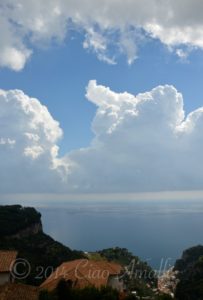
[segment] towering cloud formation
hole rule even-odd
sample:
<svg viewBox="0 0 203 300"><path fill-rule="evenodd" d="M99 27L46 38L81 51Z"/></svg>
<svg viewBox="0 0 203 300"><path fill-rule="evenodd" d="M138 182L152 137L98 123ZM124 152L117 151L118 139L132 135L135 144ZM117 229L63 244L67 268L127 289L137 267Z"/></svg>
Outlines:
<svg viewBox="0 0 203 300"><path fill-rule="evenodd" d="M56 143L62 136L62 132L57 121L53 120L46 107L42 106L37 99L30 98L21 91L17 90L9 91L8 92L0 90L0 178L0 188L1 192L22 192L27 191L31 192L55 190L55 185L61 184L64 170L67 172L67 165L58 158L58 147Z"/></svg>
<svg viewBox="0 0 203 300"><path fill-rule="evenodd" d="M84 48L87 48L95 52L99 59L112 64L115 63L117 55L124 53L127 57L129 65L137 58L137 48L144 38L157 38L171 49L175 49L176 53L181 57L185 57L192 48L203 48L203 22L202 15L203 5L202 1L196 0L161 0L128 0L124 1L120 0L42 0L1 0L0 7L0 66L7 67L17 71L22 69L32 52L27 42L31 45L37 46L54 41L62 41L66 36L69 28L77 30L84 30ZM114 53L110 56L109 49L112 45L115 49ZM187 45L188 49L181 48L183 45Z"/></svg>
<svg viewBox="0 0 203 300"><path fill-rule="evenodd" d="M187 116L184 115L182 95L172 86L158 86L151 91L135 96L126 92L118 94L103 86L97 85L96 81L90 81L88 86L86 95L87 99L98 107L92 125L95 136L90 146L70 153L63 157L58 156L58 141L63 135L58 123L52 117L46 107L42 106L38 100L28 97L21 91L0 91L0 192L49 192L142 192L147 191L203 189L203 170L201 165L203 144L203 108L194 111Z"/></svg>
<svg viewBox="0 0 203 300"><path fill-rule="evenodd" d="M203 125L203 109L201 108L193 112L185 118L183 107L183 101L182 96L173 86L158 86L149 92L135 96L127 93L118 94L103 86L98 86L95 81L90 81L87 90L87 98L98 107L97 112L92 125L95 137L90 148L73 152L68 156L79 166L71 174L70 178L73 177L73 183L78 182L77 186L81 189L90 191L125 192L172 190L199 189L203 188L201 181L203 177L203 171L200 165L203 140L201 133L201 129Z"/></svg>

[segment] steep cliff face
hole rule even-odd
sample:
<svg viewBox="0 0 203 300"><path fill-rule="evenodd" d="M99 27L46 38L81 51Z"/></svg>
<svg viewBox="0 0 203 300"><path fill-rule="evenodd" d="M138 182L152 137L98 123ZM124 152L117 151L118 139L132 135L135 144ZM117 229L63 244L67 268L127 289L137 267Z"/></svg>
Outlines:
<svg viewBox="0 0 203 300"><path fill-rule="evenodd" d="M4 237L7 239L12 239L14 238L19 239L27 237L31 235L36 235L34 234L42 233L43 231L43 229L41 221L40 221L36 223L34 223L30 225L26 228L20 230L15 234L7 236Z"/></svg>
<svg viewBox="0 0 203 300"><path fill-rule="evenodd" d="M177 286L175 295L177 300L186 300L184 299L193 300L203 300L203 246L199 245L186 250L185 250L182 255L181 259L177 260L175 266L175 270L179 271L178 275L179 281Z"/></svg>
<svg viewBox="0 0 203 300"><path fill-rule="evenodd" d="M35 209L31 207L23 207L19 205L12 205L10 206L0 206L0 238L18 238L27 236L31 234L36 234L42 231L41 214Z"/></svg>

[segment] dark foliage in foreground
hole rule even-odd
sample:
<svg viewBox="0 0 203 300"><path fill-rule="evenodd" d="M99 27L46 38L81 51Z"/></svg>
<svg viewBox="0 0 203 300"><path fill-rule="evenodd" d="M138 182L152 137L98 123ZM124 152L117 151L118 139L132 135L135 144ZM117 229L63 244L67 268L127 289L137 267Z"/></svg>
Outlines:
<svg viewBox="0 0 203 300"><path fill-rule="evenodd" d="M73 289L67 282L62 280L63 281L60 281L57 288L53 292L41 291L40 295L39 300L119 300L119 293L115 290L109 287L103 287L99 289L98 289L94 287L88 287L81 289Z"/></svg>
<svg viewBox="0 0 203 300"><path fill-rule="evenodd" d="M176 291L176 299L179 300L202 300L203 298L203 246L199 245L200 246L193 247L184 251L181 259L176 261L175 269L179 271L179 279L180 281L177 286Z"/></svg>

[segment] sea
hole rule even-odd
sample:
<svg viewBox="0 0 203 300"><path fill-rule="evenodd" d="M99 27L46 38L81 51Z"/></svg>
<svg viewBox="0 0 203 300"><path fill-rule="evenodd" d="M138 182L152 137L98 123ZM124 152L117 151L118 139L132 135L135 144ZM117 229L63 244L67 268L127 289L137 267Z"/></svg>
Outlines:
<svg viewBox="0 0 203 300"><path fill-rule="evenodd" d="M42 202L38 201L28 204L39 210L42 216L43 231L70 248L87 252L92 252L103 249L113 247L127 248L131 252L150 264L155 270L167 269L174 265L175 260L181 257L183 250L196 245L203 244L203 200L162 200L142 200L96 201L90 200L58 201L50 201Z"/></svg>

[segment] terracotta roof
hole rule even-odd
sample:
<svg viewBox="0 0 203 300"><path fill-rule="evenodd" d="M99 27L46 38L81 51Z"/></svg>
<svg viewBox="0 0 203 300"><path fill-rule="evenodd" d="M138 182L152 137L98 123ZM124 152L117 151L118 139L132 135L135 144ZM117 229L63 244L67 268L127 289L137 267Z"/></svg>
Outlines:
<svg viewBox="0 0 203 300"><path fill-rule="evenodd" d="M114 263L110 263L106 261L99 261L83 259L73 260L75 261L66 262L59 266L46 280L41 286L40 289L54 290L61 279L65 279L66 281L71 280L73 284L73 287L79 288L83 288L87 286L91 286L92 285L96 287L106 286L109 278L109 276L115 275L119 275L123 268L119 265Z"/></svg>
<svg viewBox="0 0 203 300"><path fill-rule="evenodd" d="M15 251L0 251L0 272L9 272L11 270L12 266L12 265L15 261L17 256L17 252Z"/></svg>
<svg viewBox="0 0 203 300"><path fill-rule="evenodd" d="M39 293L37 287L21 284L9 283L11 284L6 284L2 286L0 286L0 300L38 300Z"/></svg>

